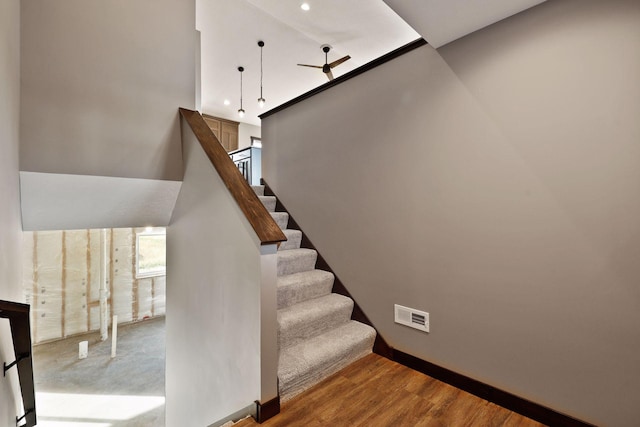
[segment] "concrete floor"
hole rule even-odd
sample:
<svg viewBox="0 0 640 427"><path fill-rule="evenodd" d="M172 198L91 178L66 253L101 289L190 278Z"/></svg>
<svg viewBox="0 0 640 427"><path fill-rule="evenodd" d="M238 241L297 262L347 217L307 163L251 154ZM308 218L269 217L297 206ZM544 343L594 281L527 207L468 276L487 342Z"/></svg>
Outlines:
<svg viewBox="0 0 640 427"><path fill-rule="evenodd" d="M34 347L34 375L36 394L36 405L39 427L164 427L165 335L165 321L164 316L125 326L120 325L118 329L117 356L111 359L111 334L106 342L100 342L99 333L91 333ZM89 353L86 359L78 360L78 343L85 340L89 341Z"/></svg>

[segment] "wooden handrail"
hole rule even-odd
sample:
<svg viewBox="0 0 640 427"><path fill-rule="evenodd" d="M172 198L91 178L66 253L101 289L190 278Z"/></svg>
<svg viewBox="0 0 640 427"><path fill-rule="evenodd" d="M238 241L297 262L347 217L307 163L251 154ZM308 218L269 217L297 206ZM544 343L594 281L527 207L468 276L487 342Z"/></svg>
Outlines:
<svg viewBox="0 0 640 427"><path fill-rule="evenodd" d="M25 414L16 418L16 424L23 421L27 422L23 426L31 427L36 425L35 390L33 374L32 349L30 322L29 314L30 306L26 304L0 300L0 318L6 318L9 320L13 343L15 360L8 363L4 361L3 374L15 365L17 367L23 403Z"/></svg>
<svg viewBox="0 0 640 427"><path fill-rule="evenodd" d="M189 125L214 167L256 233L262 245L279 243L287 240L285 235L247 182L204 120L201 114L197 111L180 108L180 113Z"/></svg>

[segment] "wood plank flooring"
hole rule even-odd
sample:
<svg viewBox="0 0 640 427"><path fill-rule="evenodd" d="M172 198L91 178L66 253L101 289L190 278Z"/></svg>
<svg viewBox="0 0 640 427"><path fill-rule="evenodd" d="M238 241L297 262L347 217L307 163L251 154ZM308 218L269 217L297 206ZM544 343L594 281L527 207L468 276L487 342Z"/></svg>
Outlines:
<svg viewBox="0 0 640 427"><path fill-rule="evenodd" d="M337 427L428 426L440 427L449 426L491 426L538 427L544 425L532 420L375 354L371 354L334 375L306 392L283 405L280 414L262 424L265 427L296 426L314 427L327 426ZM236 423L234 427L254 427L259 425L251 418Z"/></svg>

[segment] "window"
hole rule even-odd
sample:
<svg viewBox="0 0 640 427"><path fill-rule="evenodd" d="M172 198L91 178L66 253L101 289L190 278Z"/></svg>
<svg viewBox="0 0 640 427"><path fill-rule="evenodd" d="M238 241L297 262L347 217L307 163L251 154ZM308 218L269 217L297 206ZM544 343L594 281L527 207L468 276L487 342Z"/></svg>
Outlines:
<svg viewBox="0 0 640 427"><path fill-rule="evenodd" d="M166 275L166 230L161 228L149 229L149 228L142 232L137 233L136 238L136 278L141 278Z"/></svg>

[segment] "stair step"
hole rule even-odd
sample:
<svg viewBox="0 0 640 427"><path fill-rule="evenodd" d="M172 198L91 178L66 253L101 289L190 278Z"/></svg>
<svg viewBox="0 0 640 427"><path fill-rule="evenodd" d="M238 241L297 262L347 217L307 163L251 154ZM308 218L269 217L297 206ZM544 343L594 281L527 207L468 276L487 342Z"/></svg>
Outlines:
<svg viewBox="0 0 640 427"><path fill-rule="evenodd" d="M359 359L371 353L376 334L375 330L369 326L355 321L350 321L337 328L285 349L280 352L278 375L281 401L286 401Z"/></svg>
<svg viewBox="0 0 640 427"><path fill-rule="evenodd" d="M276 197L274 196L258 196L260 200L267 209L270 212L274 212L276 207Z"/></svg>
<svg viewBox="0 0 640 427"><path fill-rule="evenodd" d="M302 302L280 310L277 314L278 322L278 344L280 349L288 348L301 342L331 330L349 321L352 313L354 304L352 299L338 294L330 294L319 298Z"/></svg>
<svg viewBox="0 0 640 427"><path fill-rule="evenodd" d="M317 256L317 251L310 249L289 249L291 250L278 251L277 270L277 275L282 276L299 272L313 270L315 267Z"/></svg>
<svg viewBox="0 0 640 427"><path fill-rule="evenodd" d="M280 250L299 249L301 243L302 237L302 233L300 230L288 229L282 230L287 238L287 241L282 243L278 249Z"/></svg>
<svg viewBox="0 0 640 427"><path fill-rule="evenodd" d="M252 185L251 187L256 194L256 195L260 196L264 196L264 192L265 186L263 185Z"/></svg>
<svg viewBox="0 0 640 427"><path fill-rule="evenodd" d="M289 214L286 212L270 212L271 215L278 225L283 230L287 228L289 218Z"/></svg>
<svg viewBox="0 0 640 427"><path fill-rule="evenodd" d="M278 310L291 305L330 294L334 283L334 275L329 272L321 270L313 270L277 277L277 298Z"/></svg>

